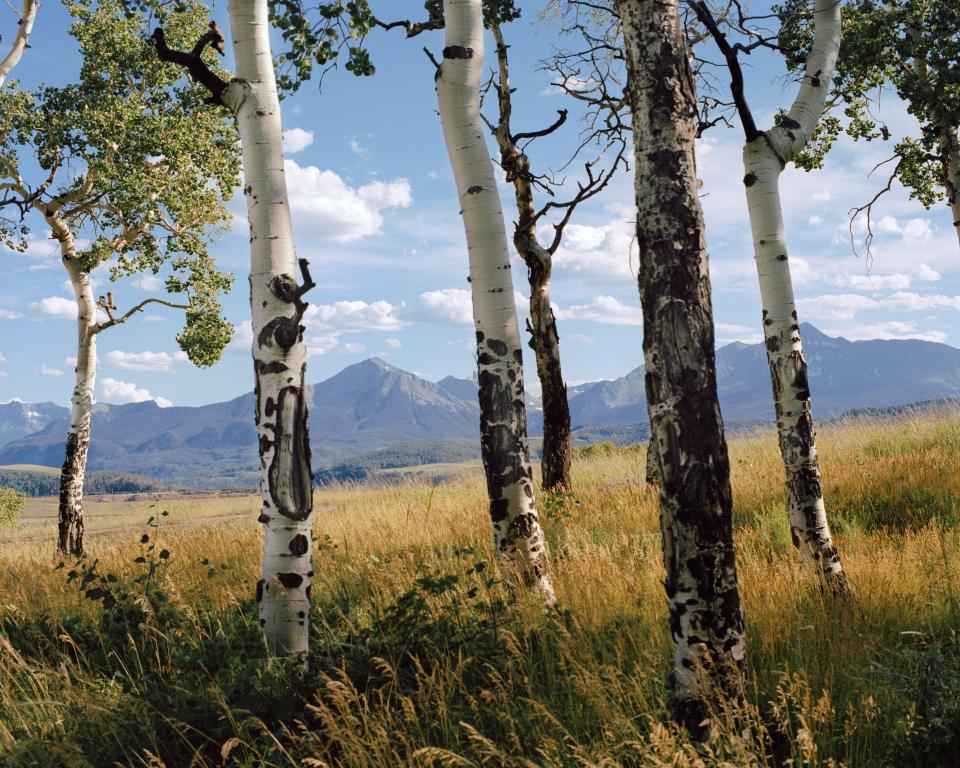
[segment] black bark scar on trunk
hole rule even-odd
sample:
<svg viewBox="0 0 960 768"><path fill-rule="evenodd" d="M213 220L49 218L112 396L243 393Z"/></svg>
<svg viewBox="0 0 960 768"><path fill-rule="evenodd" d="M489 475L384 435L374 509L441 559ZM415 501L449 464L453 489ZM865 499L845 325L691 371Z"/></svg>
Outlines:
<svg viewBox="0 0 960 768"><path fill-rule="evenodd" d="M469 47L455 45L453 46L448 46L444 48L442 54L445 59L459 59L461 60L472 59L474 55L474 50Z"/></svg>
<svg viewBox="0 0 960 768"><path fill-rule="evenodd" d="M300 521L308 518L312 509L312 488L311 455L308 438L307 423L307 406L302 386L289 386L282 389L274 406L276 427L273 445L273 455L268 474L270 496L277 502L277 512L292 520ZM299 381L303 381L304 371Z"/></svg>

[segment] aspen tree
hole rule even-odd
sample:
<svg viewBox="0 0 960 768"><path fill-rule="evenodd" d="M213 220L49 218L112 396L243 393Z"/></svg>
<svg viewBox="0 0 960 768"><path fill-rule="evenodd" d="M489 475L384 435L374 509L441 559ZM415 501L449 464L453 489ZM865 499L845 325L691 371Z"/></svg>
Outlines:
<svg viewBox="0 0 960 768"><path fill-rule="evenodd" d="M711 704L716 698L738 701L743 694L745 653L744 620L736 573L729 460L717 395L713 318L707 252L694 153L696 125L691 105L696 101L685 38L679 22L678 0L617 0L628 74L626 91L632 113L640 295L643 312L647 402L659 485L665 580L674 650L671 694L675 719L698 736Z"/></svg>
<svg viewBox="0 0 960 768"><path fill-rule="evenodd" d="M261 578L256 587L261 632L272 652L285 655L303 654L308 650L311 579L313 481L307 422L306 351L301 323L307 306L302 296L314 286L306 261L296 257L283 161L281 114L270 42L270 26L267 0L229 0L230 32L238 72L228 82L211 70L201 57L208 45L222 51L224 41L214 23L189 53L169 48L162 28L154 32L154 43L160 57L184 67L211 92L211 103L223 106L235 117L241 139L246 203L250 230L250 278L256 406L255 418L259 436L261 509L258 519L265 529ZM299 266L303 282L296 280Z"/></svg>
<svg viewBox="0 0 960 768"><path fill-rule="evenodd" d="M823 112L840 46L841 27L840 4L835 0L814 0L815 37L807 59L800 89L789 111L767 130L757 129L745 96L737 49L729 44L704 2L691 2L691 6L713 36L726 59L731 75L731 89L746 138L743 153L745 188L761 295L763 328L788 497L788 512L794 545L799 548L805 561L813 566L824 589L841 596L852 596L852 589L841 564L827 518L815 439L807 365L804 354L789 264L778 180L787 164L796 158L806 145Z"/></svg>
<svg viewBox="0 0 960 768"><path fill-rule="evenodd" d="M209 366L218 360L233 331L222 315L218 296L230 287L232 276L218 272L208 252L208 244L230 220L225 206L237 179L238 159L230 126L214 115L202 116L194 88L176 88L177 70L146 57L138 19L126 16L117 2L106 0L95 5L77 1L68 7L75 20L71 33L78 41L83 60L79 83L61 88L41 87L35 92L0 90L0 185L4 204L39 214L55 240L78 307L75 381L60 487L58 549L79 554L83 548L83 489L90 439L96 367L96 341L102 332L128 321L150 305L181 309L186 322L176 341L196 365ZM106 264L113 279L166 271L166 294L141 300L124 310L118 309L113 290L95 298L92 271ZM170 24L178 36L197 28L197 5L170 16ZM4 238L13 246L18 233L15 228L4 227ZM23 162L21 153L31 152L36 165Z"/></svg>

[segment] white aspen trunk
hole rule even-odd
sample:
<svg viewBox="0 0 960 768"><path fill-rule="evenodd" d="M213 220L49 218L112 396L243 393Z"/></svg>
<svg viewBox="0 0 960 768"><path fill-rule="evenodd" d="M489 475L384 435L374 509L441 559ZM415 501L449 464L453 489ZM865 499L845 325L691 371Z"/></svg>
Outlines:
<svg viewBox="0 0 960 768"><path fill-rule="evenodd" d="M466 234L477 346L482 449L496 549L508 584L532 588L549 605L556 600L549 572L547 546L537 514L527 441L521 340L518 326L506 233L498 190L479 112L479 90L483 71L484 37L481 0L444 0L445 42L442 64L437 74L436 86L445 142L455 178Z"/></svg>
<svg viewBox="0 0 960 768"><path fill-rule="evenodd" d="M11 49L0 62L0 87L2 87L13 68L18 64L28 44L29 38L33 28L37 11L41 5L35 0L24 0L22 13Z"/></svg>
<svg viewBox="0 0 960 768"><path fill-rule="evenodd" d="M643 342L654 471L659 488L665 581L674 651L671 693L674 717L697 737L703 736L703 724L718 698L736 702L742 697L745 650L744 619L737 580L729 461L717 396L714 335L708 262L694 153L696 130L691 105L696 103L685 38L680 25L678 0L617 0L616 7L622 22L629 99L633 125L640 291L644 325Z"/></svg>
<svg viewBox="0 0 960 768"><path fill-rule="evenodd" d="M762 302L764 334L771 376L780 448L784 463L788 496L788 510L794 544L801 550L805 561L813 564L823 587L834 593L848 596L852 592L834 546L825 510L815 440L806 362L804 357L789 267L778 180L785 166L805 146L823 111L840 46L841 28L840 4L834 0L815 0L815 38L800 91L789 112L778 125L747 142L744 148L745 186Z"/></svg>
<svg viewBox="0 0 960 768"><path fill-rule="evenodd" d="M945 126L938 133L938 142L942 153L944 168L944 182L947 193L947 199L951 209L953 226L960 241L960 139L958 139L958 129L954 126Z"/></svg>
<svg viewBox="0 0 960 768"><path fill-rule="evenodd" d="M229 0L229 10L237 75L223 94L223 100L236 114L241 138L251 253L250 276L256 394L256 420L259 436L262 507L258 520L265 526L262 577L257 586L260 628L271 650L281 654L299 654L308 651L311 572L312 486L305 386L306 350L300 325L305 307L296 277L297 265L283 164L281 115L270 46L267 0Z"/></svg>
<svg viewBox="0 0 960 768"><path fill-rule="evenodd" d="M88 273L77 266L74 237L66 228L54 224L54 236L60 240L62 262L68 273L78 306L75 384L71 397L70 425L66 439L65 457L61 472L58 518L58 551L78 555L82 553L84 528L82 504L85 475L91 432L93 395L96 372L96 323L97 307Z"/></svg>

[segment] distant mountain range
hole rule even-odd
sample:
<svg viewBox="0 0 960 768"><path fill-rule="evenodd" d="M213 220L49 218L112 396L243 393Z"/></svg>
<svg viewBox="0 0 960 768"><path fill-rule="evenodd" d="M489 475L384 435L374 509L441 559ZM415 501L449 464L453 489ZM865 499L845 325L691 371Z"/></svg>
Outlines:
<svg viewBox="0 0 960 768"><path fill-rule="evenodd" d="M357 465L397 466L478 456L478 410L475 381L450 376L433 383L374 358L350 366L310 389L310 426L315 468L341 466L353 459ZM253 487L257 480L256 434L253 422L253 394L247 394L229 401L197 407L160 408L153 401L124 405L96 404L89 469L132 472L191 487ZM815 416L821 418L860 408L882 408L942 398L960 398L960 351L944 344L915 340L850 341L826 336L811 325L802 326L809 369ZM646 437L646 408L642 366L620 378L570 387L570 410L577 444L600 440L635 441ZM68 411L51 403L33 404L14 402L0 405L0 465L29 464L57 467L62 463L64 437L68 426ZM716 352L722 412L728 426L772 421L773 411L764 345L733 343ZM535 400L530 400L529 421L531 435L539 434L543 425Z"/></svg>

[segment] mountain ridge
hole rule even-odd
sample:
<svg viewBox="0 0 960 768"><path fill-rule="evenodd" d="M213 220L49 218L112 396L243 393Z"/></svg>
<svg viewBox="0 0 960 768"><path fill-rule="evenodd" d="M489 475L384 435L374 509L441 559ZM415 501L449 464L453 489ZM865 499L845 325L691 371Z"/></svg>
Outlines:
<svg viewBox="0 0 960 768"><path fill-rule="evenodd" d="M403 444L412 463L436 461L448 445L453 454L464 455L464 445L479 438L476 380L448 376L433 383L375 357L351 365L309 388L310 426L315 468L331 467L389 449L392 462L404 453L393 448ZM89 470L131 472L193 487L254 487L258 476L252 392L226 401L200 406L160 407L153 401L121 405L95 404ZM803 325L815 418L823 419L856 409L886 408L939 399L960 398L960 350L941 343L916 340L851 341L823 334L813 326ZM597 381L570 388L571 419L579 444L618 435L633 439L643 434L647 420L643 370L643 365L616 379ZM717 349L717 370L721 409L729 426L772 422L773 410L764 344L737 343ZM56 467L61 464L69 411L51 403L33 405L15 402L0 405L0 465L33 464ZM532 438L540 431L542 415L534 402L527 415ZM22 433L31 426L41 427L27 435Z"/></svg>

